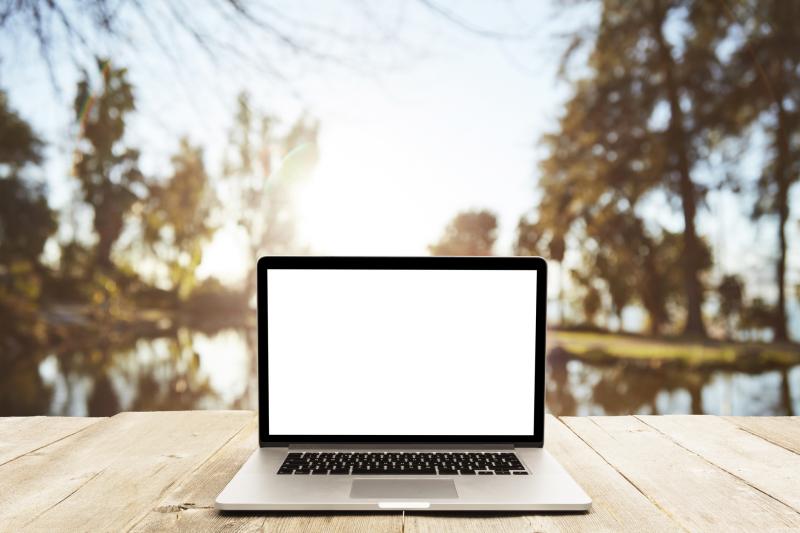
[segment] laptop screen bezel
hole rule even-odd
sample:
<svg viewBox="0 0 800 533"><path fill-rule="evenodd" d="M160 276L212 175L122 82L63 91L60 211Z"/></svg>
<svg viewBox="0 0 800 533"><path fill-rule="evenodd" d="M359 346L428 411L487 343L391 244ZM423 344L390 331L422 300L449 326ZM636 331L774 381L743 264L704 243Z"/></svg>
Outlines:
<svg viewBox="0 0 800 533"><path fill-rule="evenodd" d="M546 307L547 283L547 263L540 257L341 257L299 256L266 256L259 258L257 266L257 285L259 441L261 447L284 447L297 444L373 444L377 445L432 444L510 444L523 447L541 447L544 439L544 395ZM534 431L532 435L286 435L269 435L268 388L268 372L267 273L268 269L323 269L434 270L533 270L537 272L534 371Z"/></svg>

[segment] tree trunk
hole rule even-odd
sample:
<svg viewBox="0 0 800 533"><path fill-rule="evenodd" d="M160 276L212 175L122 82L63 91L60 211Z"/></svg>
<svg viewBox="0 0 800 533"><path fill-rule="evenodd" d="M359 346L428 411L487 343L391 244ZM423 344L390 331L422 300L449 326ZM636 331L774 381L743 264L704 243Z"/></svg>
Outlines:
<svg viewBox="0 0 800 533"><path fill-rule="evenodd" d="M787 119L782 97L776 94L777 118L776 143L777 153L775 169L775 177L778 187L776 200L778 213L778 230L779 252L776 268L776 278L778 290L778 298L774 320L773 332L775 341L788 341L785 287L785 276L787 251L786 226L789 216L788 194L789 184L788 174L789 148L788 136L786 123Z"/></svg>
<svg viewBox="0 0 800 533"><path fill-rule="evenodd" d="M791 394L788 371L785 367L781 371L781 391L780 395L781 399L781 403L785 410L785 415L790 416L795 416L794 408Z"/></svg>
<svg viewBox="0 0 800 533"><path fill-rule="evenodd" d="M558 288L559 310L559 326L563 328L564 326L564 319L565 315L564 310L563 287L563 263L559 261L558 274Z"/></svg>
<svg viewBox="0 0 800 533"><path fill-rule="evenodd" d="M651 336L656 337L661 334L661 329L666 320L663 304L664 304L664 295L661 289L661 284L659 278L659 270L655 260L654 251L655 247L650 239L646 237L647 252L644 257L642 277L642 296L643 304L649 315L650 319L649 332Z"/></svg>
<svg viewBox="0 0 800 533"><path fill-rule="evenodd" d="M700 244L695 225L697 197L695 187L691 178L686 135L678 88L674 73L675 65L670 46L664 37L663 30L666 14L657 1L654 11L654 36L659 48L659 53L664 71L667 96L670 109L670 116L668 130L668 145L676 157L676 169L678 176L678 190L681 201L684 221L683 238L683 273L687 310L687 317L684 331L685 335L705 337L706 333L701 311L703 296L699 276Z"/></svg>
<svg viewBox="0 0 800 533"><path fill-rule="evenodd" d="M776 266L776 274L778 290L778 299L775 317L774 334L774 339L778 341L788 341L785 287L785 273L786 267L787 245L785 226L788 220L788 194L785 177L783 181L779 186L781 190L778 195L779 209L779 225L778 229L779 237L779 254Z"/></svg>

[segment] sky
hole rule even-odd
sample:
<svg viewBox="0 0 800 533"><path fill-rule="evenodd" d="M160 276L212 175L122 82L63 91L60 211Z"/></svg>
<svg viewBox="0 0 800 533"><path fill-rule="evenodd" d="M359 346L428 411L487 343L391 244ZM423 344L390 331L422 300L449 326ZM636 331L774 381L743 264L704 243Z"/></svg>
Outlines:
<svg viewBox="0 0 800 533"><path fill-rule="evenodd" d="M117 65L129 65L137 96L137 111L127 135L131 144L142 148L145 171L165 174L180 134L205 147L206 161L211 171L218 170L238 91L246 88L257 106L290 122L303 112L321 121L319 164L314 176L297 191L299 241L315 254L424 255L455 213L467 209L490 209L499 215L498 253L510 253L516 222L536 204L540 136L554 129L569 87L556 79L557 63L566 41L555 36L597 19L594 7L563 11L546 2L498 2L442 3L458 21L453 21L418 2L326 2L275 0L270 3L287 16L357 37L350 42L315 40L323 49L350 59L355 66L300 57L272 48L267 42L252 38L254 54L262 52L290 78L285 82L256 69L209 63L200 52L181 53L179 62L171 61L156 43L148 42L146 28L133 21L127 29L137 46L129 48L98 41ZM69 206L76 190L67 173L75 134L70 109L78 72L68 60L56 64L57 93L32 42L0 38L7 59L0 67L0 85L8 90L11 103L51 145L46 168L52 206ZM698 218L699 230L717 247L719 272L741 273L768 296L773 285L774 228L769 224L753 224L739 199L728 193L712 193ZM208 247L200 271L201 276L217 276L230 283L241 279L252 260L245 253L240 232L224 226ZM670 229L680 229L680 219L666 202L650 206L651 216ZM795 249L790 256L790 287L799 282L800 258ZM210 29L235 40L218 23L199 14ZM796 213L790 226L790 242L799 237ZM486 38L482 30L502 32L507 38ZM800 193L795 186L792 203L800 206ZM75 215L88 233L88 220Z"/></svg>
<svg viewBox="0 0 800 533"><path fill-rule="evenodd" d="M300 240L317 254L422 255L440 236L448 221L460 210L487 208L498 213L500 225L498 250L509 251L518 216L532 207L535 196L535 147L540 133L555 123L559 103L567 92L556 83L553 56L541 54L555 50L545 22L553 18L546 3L528 4L524 25L514 24L516 32L529 31L530 37L511 43L483 38L457 28L426 10L414 9L402 25L400 43L393 52L402 56L399 68L376 69L375 78L360 76L344 70L328 70L325 76L310 77L301 88L311 114L321 121L319 166L311 182L302 187L297 202ZM487 28L506 28L513 12L486 9L469 17ZM215 244L232 254L236 248L223 232Z"/></svg>
<svg viewBox="0 0 800 533"><path fill-rule="evenodd" d="M555 74L558 47L547 24L553 20L565 28L546 2L507 4L507 9L483 2L457 13L476 27L506 32L510 39L486 38L464 29L415 2L399 3L406 7L379 10L387 4L369 4L379 12L368 14L394 33L382 41L365 28L365 4L352 2L348 12L320 10L320 2L284 3L284 9L300 17L313 6L315 23L367 34L379 43L365 46L356 44L341 53L367 56L372 64L363 71L304 59L291 85L264 78L253 72L235 71L224 83L202 58L189 59L179 70L159 56L157 48L145 52L113 49L116 64L130 64L130 78L136 85L138 115L131 121L128 137L132 145L142 146L144 167L156 173L166 165L181 133L206 147L206 161L212 169L218 166L238 91L246 88L256 105L289 121L304 111L321 122L319 164L312 181L304 185L297 198L299 240L316 254L426 255L428 245L436 241L451 218L460 210L487 208L499 214L498 250L509 251L517 219L534 204L536 143L542 132L553 127L567 88L558 85ZM72 132L70 108L77 73L70 63L56 66L62 94L55 95L33 43L5 43L16 48L16 60L3 64L1 82L9 91L11 102L51 144L47 169L52 202L57 208L71 203L76 185L67 177ZM211 245L200 273L234 281L247 271L239 234L223 227Z"/></svg>

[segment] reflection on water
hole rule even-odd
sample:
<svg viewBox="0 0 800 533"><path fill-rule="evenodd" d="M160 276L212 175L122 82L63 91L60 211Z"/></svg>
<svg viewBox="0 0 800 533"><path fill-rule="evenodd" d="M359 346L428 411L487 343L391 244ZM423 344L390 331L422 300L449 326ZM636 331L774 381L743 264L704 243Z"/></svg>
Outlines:
<svg viewBox="0 0 800 533"><path fill-rule="evenodd" d="M255 379L255 358L250 355L255 352L250 343L255 343L254 333L241 330L228 329L210 334L179 329L174 336L151 339L140 339L127 349L100 352L100 359L106 360L106 364L94 365L83 364L87 359L92 360L92 352L51 353L40 363L39 371L44 387L50 391L49 414L104 416L127 410L157 410L251 408L255 405L256 386L250 381Z"/></svg>
<svg viewBox="0 0 800 533"><path fill-rule="evenodd" d="M26 415L37 414L105 416L128 410L225 409L254 409L257 403L256 360L255 355L256 335L253 329L224 329L208 333L181 328L159 337L134 340L125 345L45 351L7 363L8 371L0 379L0 415ZM702 413L728 415L782 415L800 413L800 365L753 374L715 370L702 371L670 368L645 368L625 364L599 365L576 359L561 351L553 351L548 355L547 410L557 415Z"/></svg>
<svg viewBox="0 0 800 533"><path fill-rule="evenodd" d="M800 365L755 373L677 368L651 368L621 363L613 365L598 365L572 358L562 352L554 351L548 355L547 369L548 373L546 406L549 412L559 415L687 414L745 415L793 415L800 412Z"/></svg>

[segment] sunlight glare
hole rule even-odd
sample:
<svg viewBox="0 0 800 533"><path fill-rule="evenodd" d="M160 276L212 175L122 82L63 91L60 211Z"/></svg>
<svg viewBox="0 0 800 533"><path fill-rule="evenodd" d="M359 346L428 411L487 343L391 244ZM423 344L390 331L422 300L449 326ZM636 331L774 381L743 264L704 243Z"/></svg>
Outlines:
<svg viewBox="0 0 800 533"><path fill-rule="evenodd" d="M298 232L301 240L316 254L355 255L427 255L426 245L434 240L446 221L440 209L425 209L429 198L447 199L447 191L436 191L447 181L441 179L448 171L419 144L419 133L396 132L391 139L385 135L390 128L376 128L377 135L370 135L369 128L344 128L324 136L319 164L314 177L297 188Z"/></svg>
<svg viewBox="0 0 800 533"><path fill-rule="evenodd" d="M253 260L248 256L246 238L241 229L230 225L226 225L216 232L210 243L204 249L202 260L197 270L197 279L216 278L226 284L240 284L250 270Z"/></svg>

